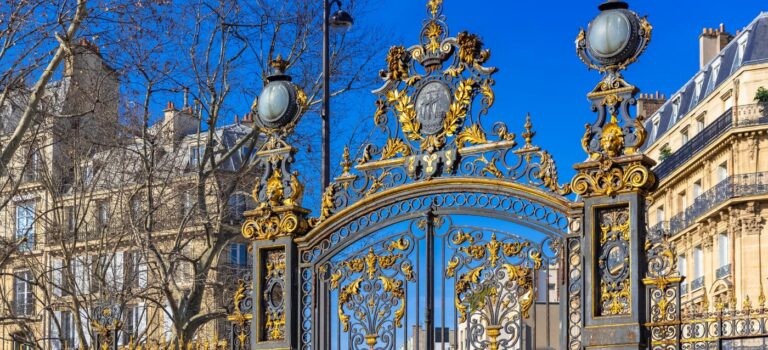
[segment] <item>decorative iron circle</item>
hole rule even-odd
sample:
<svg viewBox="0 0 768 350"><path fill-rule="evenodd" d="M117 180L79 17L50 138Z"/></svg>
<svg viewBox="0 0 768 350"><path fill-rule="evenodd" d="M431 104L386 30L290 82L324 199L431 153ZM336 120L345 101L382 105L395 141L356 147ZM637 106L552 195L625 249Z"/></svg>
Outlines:
<svg viewBox="0 0 768 350"><path fill-rule="evenodd" d="M451 94L450 89L445 83L435 80L423 85L418 91L416 95L415 105L416 109L416 117L421 126L422 133L426 135L434 135L443 130L443 124L450 106L451 100Z"/></svg>

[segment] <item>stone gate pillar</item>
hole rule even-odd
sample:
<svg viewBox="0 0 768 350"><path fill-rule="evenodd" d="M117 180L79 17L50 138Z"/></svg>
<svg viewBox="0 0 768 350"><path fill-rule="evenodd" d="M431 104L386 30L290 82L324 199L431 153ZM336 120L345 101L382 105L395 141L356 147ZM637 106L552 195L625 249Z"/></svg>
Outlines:
<svg viewBox="0 0 768 350"><path fill-rule="evenodd" d="M601 12L590 24L587 30L582 30L576 40L578 56L591 68L603 72L604 78L587 96L597 117L595 122L587 125L581 144L589 159L574 166L577 172L571 183L572 190L584 200L584 218L582 250L584 264L583 307L584 325L582 347L586 349L642 349L648 346L645 324L647 320L647 301L646 288L642 281L646 274L647 265L646 249L646 212L645 197L655 184L655 177L649 169L655 163L641 152L647 136L641 117L634 117L631 112L638 89L625 81L620 72L637 59L649 43L652 29L646 19L629 10L627 4L621 1L610 0L599 6Z"/></svg>
<svg viewBox="0 0 768 350"><path fill-rule="evenodd" d="M250 247L253 260L252 280L243 282L235 297L235 313L230 318L235 325L232 347L238 349L298 349L299 334L294 334L298 328L299 311L299 283L297 250L294 239L306 233L309 228L307 217L309 211L301 206L304 189L299 173L291 169L296 149L285 141L306 109L306 96L299 87L290 82L291 78L284 73L288 63L279 57L271 63L275 72L268 78L255 110L252 114L253 123L267 137L255 155L260 179L253 190L252 196L257 204L256 208L245 213L246 220L242 227L242 234L252 242Z"/></svg>

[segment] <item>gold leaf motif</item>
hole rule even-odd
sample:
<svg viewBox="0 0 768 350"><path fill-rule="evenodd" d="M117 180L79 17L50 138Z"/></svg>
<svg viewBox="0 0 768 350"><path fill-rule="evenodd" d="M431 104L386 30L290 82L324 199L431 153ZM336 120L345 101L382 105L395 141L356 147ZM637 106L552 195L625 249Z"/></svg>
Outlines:
<svg viewBox="0 0 768 350"><path fill-rule="evenodd" d="M385 145L382 150L381 160L393 158L398 154L404 157L410 156L410 149L407 144L399 138L391 138L387 140Z"/></svg>
<svg viewBox="0 0 768 350"><path fill-rule="evenodd" d="M436 21L432 20L427 27L425 33L426 37L429 39L429 43L426 46L427 50L431 52L435 52L439 49L440 45L437 39L443 34L443 29Z"/></svg>
<svg viewBox="0 0 768 350"><path fill-rule="evenodd" d="M390 48L386 58L387 66L389 75L389 79L395 81L401 81L407 79L409 75L408 68L408 63L410 56L403 46L394 46Z"/></svg>
<svg viewBox="0 0 768 350"><path fill-rule="evenodd" d="M463 147L465 143L469 143L475 145L483 144L487 143L487 139L486 134L482 129L479 124L473 124L472 126L463 129L457 136L457 145L459 148Z"/></svg>

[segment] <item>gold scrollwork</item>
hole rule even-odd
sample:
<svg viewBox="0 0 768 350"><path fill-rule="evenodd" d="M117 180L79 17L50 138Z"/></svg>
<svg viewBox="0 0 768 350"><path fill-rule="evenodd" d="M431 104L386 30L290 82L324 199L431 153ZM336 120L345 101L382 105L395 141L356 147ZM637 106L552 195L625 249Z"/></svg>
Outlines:
<svg viewBox="0 0 768 350"><path fill-rule="evenodd" d="M583 170L576 174L571 183L571 188L574 193L583 196L597 196L601 195L612 196L624 192L639 190L646 190L652 187L655 182L655 176L650 172L646 166L638 162L634 162L625 167L618 167L611 164L595 169Z"/></svg>
<svg viewBox="0 0 768 350"><path fill-rule="evenodd" d="M627 314L631 297L630 291L631 283L630 278L623 281L614 283L609 283L605 281L601 281L601 303L603 306L602 311L604 316L620 315Z"/></svg>
<svg viewBox="0 0 768 350"><path fill-rule="evenodd" d="M248 217L241 230L244 237L253 240L274 240L279 237L284 236L290 236L299 233L306 228L304 221L295 213L289 210L277 211L258 209L256 215Z"/></svg>

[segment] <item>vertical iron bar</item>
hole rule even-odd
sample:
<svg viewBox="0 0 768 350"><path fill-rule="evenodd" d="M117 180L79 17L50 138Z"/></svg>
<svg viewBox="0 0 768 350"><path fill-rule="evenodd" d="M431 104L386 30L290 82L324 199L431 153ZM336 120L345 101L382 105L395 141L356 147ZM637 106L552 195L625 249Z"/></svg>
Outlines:
<svg viewBox="0 0 768 350"><path fill-rule="evenodd" d="M426 214L426 255L427 259L426 264L426 285L426 307L425 312L426 350L434 350L434 285L434 222L435 218L434 209L431 208Z"/></svg>
<svg viewBox="0 0 768 350"><path fill-rule="evenodd" d="M322 164L321 179L322 185L321 192L330 184L330 125L329 121L330 107L330 58L329 35L329 25L330 7L329 0L323 0L324 7L323 12L323 55L322 59L323 63L323 99L321 115L322 125L322 151L321 149Z"/></svg>

